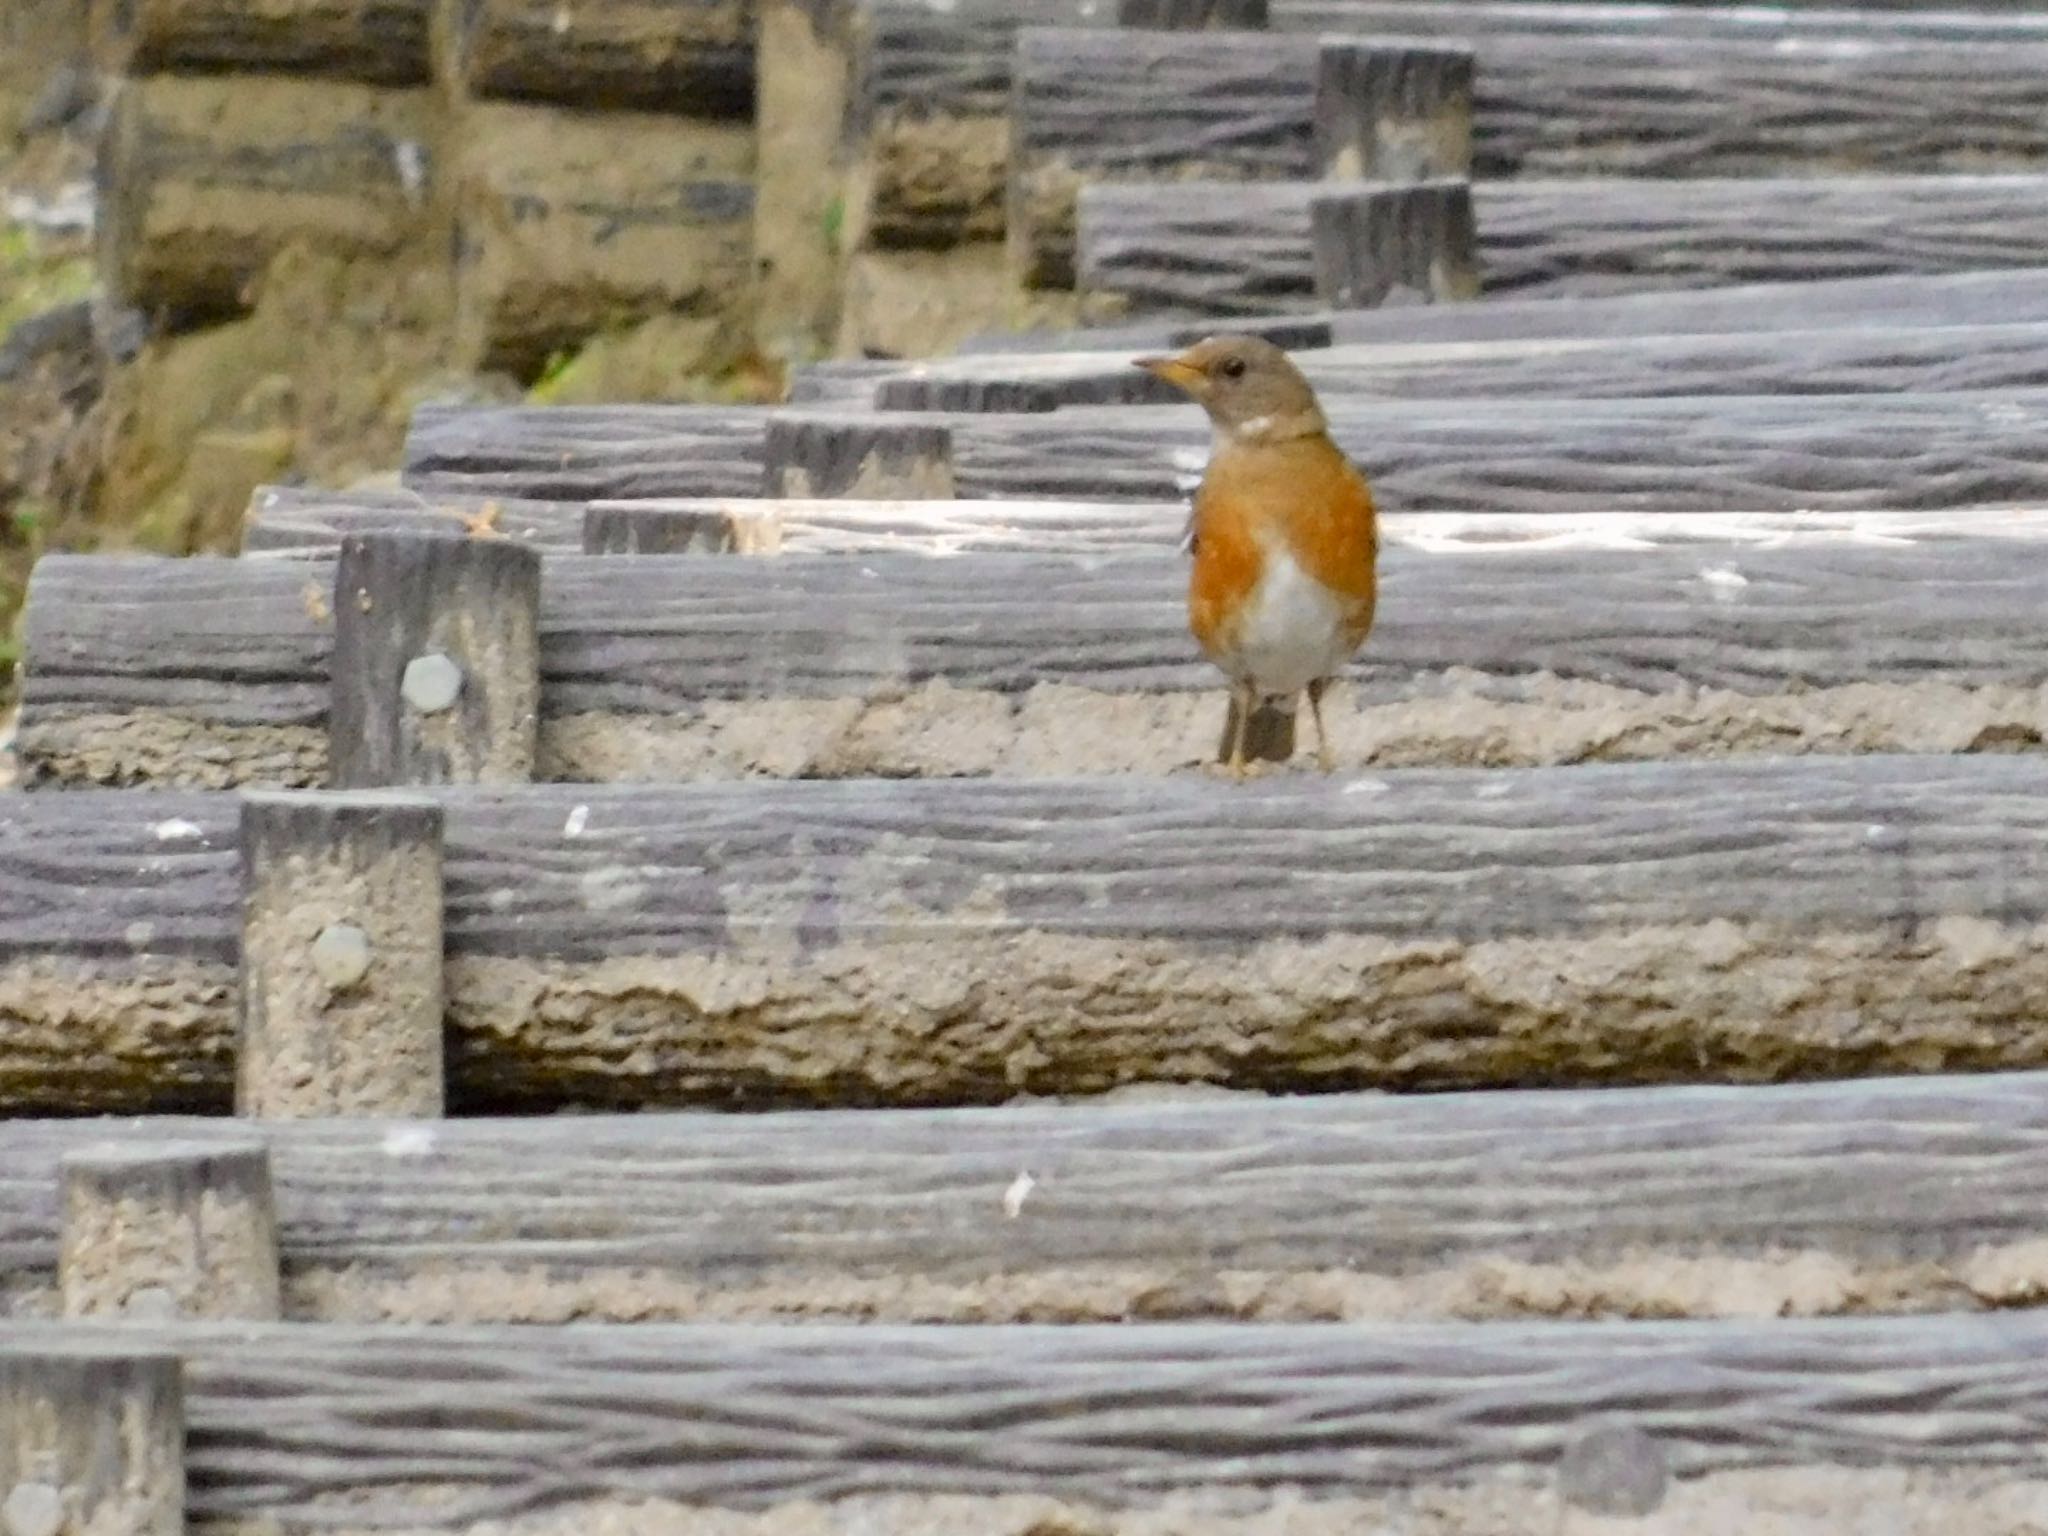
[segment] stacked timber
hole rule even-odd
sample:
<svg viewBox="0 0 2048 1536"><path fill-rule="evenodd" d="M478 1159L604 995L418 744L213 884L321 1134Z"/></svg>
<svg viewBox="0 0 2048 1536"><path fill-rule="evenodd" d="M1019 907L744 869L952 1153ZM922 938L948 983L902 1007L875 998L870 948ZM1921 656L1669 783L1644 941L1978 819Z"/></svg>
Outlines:
<svg viewBox="0 0 2048 1536"><path fill-rule="evenodd" d="M394 489L259 488L237 559L51 556L31 583L18 794L0 814L0 1524L10 1534L321 1527L468 1536L617 1530L837 1536L1695 1532L2035 1536L2043 1507L2041 1136L2048 1121L2048 823L2037 760L2048 737L2048 272L2026 261L2033 178L1936 175L1969 135L2018 156L2026 128L1999 88L1945 123L1923 111L1905 41L2023 75L2030 21L1356 0L982 8L771 0L761 19L762 159L804 171L750 214L768 312L815 336L843 280L994 259L1056 312L1094 209L1220 194L1208 233L1159 243L1126 322L922 364L851 358L804 374L785 406L424 409ZM1295 352L1382 502L1378 627L1327 700L1334 771L1278 764L1241 786L1213 774L1222 689L1187 633L1180 541L1211 428L1130 364L1237 313ZM655 308L678 320L732 269L712 147L635 183L633 123L715 131L745 96L745 35L713 0L571 7L482 0L434 56L501 151L473 205L542 223L560 145L586 169L547 237L609 293L674 249ZM1530 182L1360 173L1418 135L1373 102L1393 52L1438 57L1455 13L1475 17L1482 176L1489 100L1553 104L1493 130ZM470 333L517 369L576 332L545 262L506 246ZM1681 147L1717 95L1757 109ZM1410 4L1425 44L1369 40ZM1879 154L1913 177L1828 179Z"/></svg>

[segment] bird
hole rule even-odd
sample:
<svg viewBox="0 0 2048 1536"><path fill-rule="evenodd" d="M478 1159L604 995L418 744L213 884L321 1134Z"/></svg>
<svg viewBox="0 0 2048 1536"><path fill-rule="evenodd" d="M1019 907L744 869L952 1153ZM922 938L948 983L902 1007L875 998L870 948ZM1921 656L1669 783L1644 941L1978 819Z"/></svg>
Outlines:
<svg viewBox="0 0 2048 1536"><path fill-rule="evenodd" d="M1328 683L1365 642L1373 624L1377 592L1377 523L1368 481L1329 436L1328 422L1311 385L1281 347L1256 335L1220 334L1199 341L1176 355L1136 358L1135 364L1203 406L1215 431L1212 450L1194 498L1185 548L1193 555L1187 596L1190 628L1201 649L1230 679L1231 696L1218 757L1235 780L1247 777L1250 761L1286 762L1294 753L1298 696L1306 691L1316 728L1318 759L1324 773L1334 768L1320 706Z"/></svg>

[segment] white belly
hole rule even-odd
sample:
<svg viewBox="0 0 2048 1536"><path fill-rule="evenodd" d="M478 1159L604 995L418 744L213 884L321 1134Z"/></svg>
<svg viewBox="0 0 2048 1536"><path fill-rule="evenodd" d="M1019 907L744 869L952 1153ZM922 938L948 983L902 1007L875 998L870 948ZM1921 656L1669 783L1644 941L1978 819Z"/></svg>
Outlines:
<svg viewBox="0 0 2048 1536"><path fill-rule="evenodd" d="M1270 549L1261 578L1247 606L1236 637L1236 672L1265 694L1296 694L1310 682L1333 674L1347 661L1350 648L1343 624L1344 607L1338 595L1306 574L1285 549Z"/></svg>

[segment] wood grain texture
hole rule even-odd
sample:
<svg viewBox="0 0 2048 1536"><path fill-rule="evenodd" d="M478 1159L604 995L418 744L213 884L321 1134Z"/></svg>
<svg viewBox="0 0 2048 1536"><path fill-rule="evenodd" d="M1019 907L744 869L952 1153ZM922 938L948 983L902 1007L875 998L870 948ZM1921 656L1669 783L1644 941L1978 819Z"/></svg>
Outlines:
<svg viewBox="0 0 2048 1536"><path fill-rule="evenodd" d="M1434 400L1333 400L1330 413L1337 441L1368 471L1388 510L1515 512L1614 510L1759 511L1951 508L2048 504L2048 397L2035 390L1900 395L1490 401L1484 413L1452 412ZM427 496L452 491L574 500L758 495L764 426L760 414L688 406L419 413L407 442L408 482ZM954 494L966 499L1167 500L1187 493L1199 473L1211 434L1198 410L1183 407L1105 407L1013 416L933 413L952 433Z"/></svg>
<svg viewBox="0 0 2048 1536"><path fill-rule="evenodd" d="M1025 28L1015 42L1007 227L1014 269L1032 286L1065 288L1073 286L1074 202L1084 180L1204 179L1224 180L1302 179L1316 174L1315 97L1318 42L1303 36L1258 38L1208 33L1130 33L1096 28Z"/></svg>
<svg viewBox="0 0 2048 1536"><path fill-rule="evenodd" d="M2048 325L2030 323L1896 328L1873 323L1861 326L1701 335L1589 336L1348 344L1298 356L1296 362L1323 399L1633 399L1670 396L1882 395L2048 387ZM1073 352L941 359L868 383L876 408L1006 412L1024 391L1041 397L1053 408L1094 404L1178 403L1169 386L1132 366L1129 352L1089 348L1082 333Z"/></svg>
<svg viewBox="0 0 2048 1536"><path fill-rule="evenodd" d="M1268 1090L1710 1080L2042 1065L2048 885L2029 849L2048 829L2036 762L2001 755L1606 766L1265 782L1234 793L1204 779L795 782L443 791L451 1097L476 1109L602 1104L948 1104L1105 1089L1130 1081L1201 1081ZM0 948L14 1017L24 1017L23 969L114 982L149 960L233 953L233 797L120 793L26 796L0 822ZM133 1073L186 1095L229 1070L208 1014L149 1032L104 1029L64 991L68 1035L92 1033L99 1081L41 1055L33 1030L9 1030L0 1062L0 1104L148 1108Z"/></svg>
<svg viewBox="0 0 2048 1536"><path fill-rule="evenodd" d="M1348 1270L1378 1276L1421 1275L1478 1259L1597 1264L1647 1252L1732 1258L1809 1251L1871 1265L1957 1262L1976 1248L2035 1241L2047 1186L2048 1074L1992 1075L1742 1088L1664 1088L968 1109L644 1116L452 1121L407 1140L383 1121L290 1122L266 1127L286 1264L298 1272L356 1266L395 1272L445 1265L611 1270L651 1266L714 1289L777 1278L902 1275L953 1283L1110 1264L1185 1272ZM59 1245L58 1163L114 1134L104 1123L0 1121L0 1277L47 1276ZM248 1131L217 1120L159 1120L118 1128L121 1148L243 1146ZM1003 1194L1022 1169L1034 1176L1023 1219L999 1220Z"/></svg>
<svg viewBox="0 0 2048 1536"><path fill-rule="evenodd" d="M1748 693L1933 679L1960 686L2033 686L2048 670L2029 618L2048 564L2037 518L1979 527L1988 537L1943 537L1938 527L1887 539L1882 517L1827 533L1757 543L1682 520L1660 541L1653 516L1611 533L1563 528L1554 544L1529 524L1395 534L1383 556L1384 608L1371 645L1351 672L1364 700L1390 702L1427 693L1445 674L1466 669L1506 683L1533 670L1647 692L1725 687ZM942 678L949 686L1017 694L1046 683L1118 691L1208 691L1216 678L1185 636L1182 560L1160 552L1075 555L864 553L858 564L830 556L735 561L558 556L548 562L540 620L543 718L595 711L684 715L711 700L872 697ZM330 632L304 602L326 568L293 562L48 557L38 569L30 605L22 752L35 764L39 731L70 718L170 712L220 727L315 722L325 718Z"/></svg>
<svg viewBox="0 0 2048 1536"><path fill-rule="evenodd" d="M565 9L543 0L473 0L459 9L459 73L475 95L547 100L588 108L650 110L741 121L751 118L754 101L753 7L742 0L609 0L604 6Z"/></svg>
<svg viewBox="0 0 2048 1536"><path fill-rule="evenodd" d="M463 533L477 529L544 548L578 548L583 506L575 502L528 500L477 495L423 495L406 489L337 491L306 487L259 486L252 494L242 521L241 554L268 556L320 551L331 555L345 534L401 531Z"/></svg>
<svg viewBox="0 0 2048 1536"><path fill-rule="evenodd" d="M1332 401L1329 412L1335 439L1371 477L1382 506L1390 511L1793 510L1922 509L2042 503L2048 423L2038 391L1989 394L1692 399L1488 401L1483 412L1454 412L1438 401ZM1193 407L1108 407L1011 418L960 416L953 426L958 494L970 497L1167 498L1190 489L1205 459L1210 430Z"/></svg>
<svg viewBox="0 0 2048 1536"><path fill-rule="evenodd" d="M641 553L650 537L668 552L706 553L712 544L741 554L908 552L1104 553L1117 550L1172 548L1185 528L1186 503L914 500L835 500L707 497L596 501L585 509L577 503L525 503L531 511L505 515L498 527L548 553ZM274 503L259 491L245 524L244 557L332 557L343 534L358 530L449 531L461 529L463 515L401 492L369 501L360 492L300 492ZM597 522L598 548L592 549L577 530L586 517ZM676 538L689 548L666 549Z"/></svg>
<svg viewBox="0 0 2048 1536"><path fill-rule="evenodd" d="M1473 172L1480 177L1605 175L1714 177L1819 174L2020 171L2040 168L2048 157L2048 129L2038 112L2034 84L2048 66L2048 30L2036 30L2034 41L1960 42L1901 38L1874 32L1858 37L1699 39L1671 33L1632 36L1478 36Z"/></svg>
<svg viewBox="0 0 2048 1536"><path fill-rule="evenodd" d="M1673 36L1699 40L1765 39L1776 42L1858 39L1872 42L2019 43L2048 41L2048 16L2029 3L1955 5L1933 8L1889 0L1851 7L1824 0L1780 6L1732 6L1684 0L1620 5L1587 0L1278 0L1271 10L1271 28L1306 32L1353 31L1466 38L1625 36L1634 39Z"/></svg>
<svg viewBox="0 0 2048 1536"><path fill-rule="evenodd" d="M266 72L339 76L385 86L422 86L432 79L430 47L432 0L294 0L254 7L234 0L140 0L133 5L105 8L106 44L100 62L136 75L160 72Z"/></svg>
<svg viewBox="0 0 2048 1536"><path fill-rule="evenodd" d="M434 154L436 107L429 90L381 90L349 81L254 76L226 78L158 76L126 80L117 91L99 150L99 263L103 279L117 299L188 324L240 313L249 303L249 284L283 247L296 242L348 259L393 258L408 241L424 241L431 227L438 169Z"/></svg>
<svg viewBox="0 0 2048 1536"><path fill-rule="evenodd" d="M1907 314L1913 325L1931 327L2048 322L2048 268L2033 267L1924 276L1801 280L1630 294L1557 305L1538 299L1492 299L1485 303L1371 311L1264 312L1231 320L1238 327L1306 327L1319 334L1281 342L1291 350L1342 344L1447 344L1455 342L1737 334L1900 325ZM1177 337L1215 326L1159 317L1076 329L1042 329L971 336L957 349L963 359L1005 354L1032 357L1079 351L1155 352L1184 344ZM799 371L793 386L811 398L859 402L877 380L905 366L869 362L856 367L834 363Z"/></svg>
<svg viewBox="0 0 2048 1536"><path fill-rule="evenodd" d="M2048 180L2022 175L1670 181L1606 179L1481 184L1473 190L1482 286L1489 297L1580 297L1780 280L1955 272L2035 264L2041 245L2032 210L2048 204ZM1095 184L1082 189L1078 215L1080 287L1140 313L1231 315L1318 306L1310 244L1310 203L1332 191L1326 182L1275 183L1228 188L1197 184Z"/></svg>
<svg viewBox="0 0 2048 1536"><path fill-rule="evenodd" d="M753 496L762 490L767 408L671 406L542 407L512 406L487 408L427 407L414 412L404 449L403 474L406 485L420 493L505 496L561 501L672 495Z"/></svg>
<svg viewBox="0 0 2048 1536"><path fill-rule="evenodd" d="M2042 1406L2037 1362L2048 1328L2032 1317L1769 1324L1503 1325L1479 1328L804 1328L373 1329L315 1326L134 1328L134 1343L174 1347L186 1356L191 1517L329 1518L341 1508L362 1524L432 1528L548 1511L594 1495L744 1508L881 1493L1046 1494L1113 1508L1144 1507L1184 1493L1307 1490L1319 1498L1547 1470L1594 1425L1645 1425L1673 1476L1779 1465L1999 1470L2013 1478L2035 1463ZM78 1341L83 1330L24 1325L24 1343ZM1928 1402L1968 1404L1971 1410L1929 1414Z"/></svg>

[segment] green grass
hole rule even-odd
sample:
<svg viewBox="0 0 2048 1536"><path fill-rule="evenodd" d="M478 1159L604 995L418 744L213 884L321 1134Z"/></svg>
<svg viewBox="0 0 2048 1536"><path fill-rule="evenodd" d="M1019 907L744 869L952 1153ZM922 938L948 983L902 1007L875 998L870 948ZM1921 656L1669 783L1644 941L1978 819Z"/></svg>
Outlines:
<svg viewBox="0 0 2048 1536"><path fill-rule="evenodd" d="M26 226L0 225L0 336L4 336L16 323L42 311L86 296L93 286L94 272L90 256L76 239L51 239Z"/></svg>

